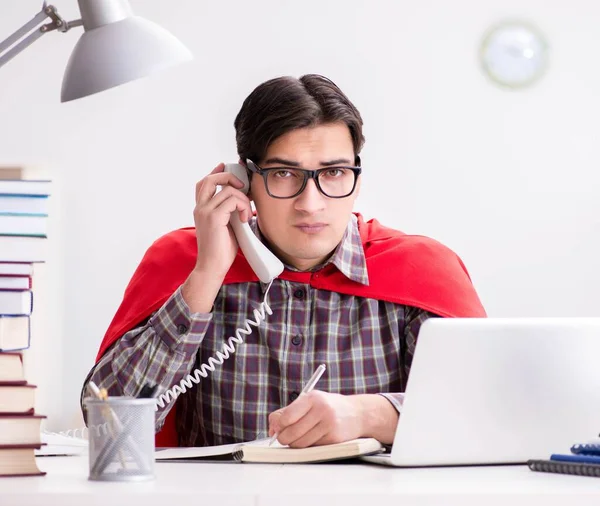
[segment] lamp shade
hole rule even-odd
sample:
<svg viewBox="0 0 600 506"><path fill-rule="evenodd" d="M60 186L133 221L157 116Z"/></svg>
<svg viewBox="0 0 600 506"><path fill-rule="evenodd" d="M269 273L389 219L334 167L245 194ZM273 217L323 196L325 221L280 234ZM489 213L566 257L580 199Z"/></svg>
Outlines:
<svg viewBox="0 0 600 506"><path fill-rule="evenodd" d="M77 43L70 57L63 78L61 94L61 102L66 102L87 96L149 75L166 68L193 59L192 53L173 35L161 27L143 18L125 13L119 20L103 24L97 23L87 23L83 16L85 31Z"/></svg>

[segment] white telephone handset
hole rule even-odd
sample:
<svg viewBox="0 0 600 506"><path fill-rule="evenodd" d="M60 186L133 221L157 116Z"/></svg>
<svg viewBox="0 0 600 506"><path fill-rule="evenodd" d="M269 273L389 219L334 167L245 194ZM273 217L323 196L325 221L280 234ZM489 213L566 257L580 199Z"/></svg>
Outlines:
<svg viewBox="0 0 600 506"><path fill-rule="evenodd" d="M236 237L238 243L252 269L263 283L268 283L279 275L284 269L282 262L262 243L252 231L248 223L244 223L240 220L238 212L234 212L231 216L230 223ZM239 164L225 164L225 171L233 174L245 184L241 191L247 193L249 189L249 183L247 175L246 168Z"/></svg>

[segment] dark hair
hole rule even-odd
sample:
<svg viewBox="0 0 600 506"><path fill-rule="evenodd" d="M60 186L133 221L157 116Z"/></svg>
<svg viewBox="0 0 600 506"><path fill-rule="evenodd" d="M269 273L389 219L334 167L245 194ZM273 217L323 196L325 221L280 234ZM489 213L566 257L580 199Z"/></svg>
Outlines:
<svg viewBox="0 0 600 506"><path fill-rule="evenodd" d="M363 122L360 113L341 90L329 79L320 75L310 74L297 78L286 76L275 78L260 84L245 100L235 120L237 150L241 160L251 159L258 164L263 160L270 144L281 135L296 129L343 121L348 126L352 139L355 158L359 155L365 140L362 131Z"/></svg>

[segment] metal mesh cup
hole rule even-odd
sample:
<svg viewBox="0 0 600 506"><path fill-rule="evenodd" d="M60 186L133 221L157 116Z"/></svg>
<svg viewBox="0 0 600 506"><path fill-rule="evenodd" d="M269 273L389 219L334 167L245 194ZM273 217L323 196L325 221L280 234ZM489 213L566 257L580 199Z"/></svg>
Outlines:
<svg viewBox="0 0 600 506"><path fill-rule="evenodd" d="M89 447L89 479L99 481L138 481L154 479L155 423L155 412L156 398L108 397L107 400L88 398L84 400L87 412Z"/></svg>

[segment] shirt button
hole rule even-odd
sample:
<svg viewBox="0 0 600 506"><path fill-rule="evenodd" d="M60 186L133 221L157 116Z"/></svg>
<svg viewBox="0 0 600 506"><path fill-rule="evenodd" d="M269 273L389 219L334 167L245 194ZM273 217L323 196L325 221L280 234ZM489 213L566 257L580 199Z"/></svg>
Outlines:
<svg viewBox="0 0 600 506"><path fill-rule="evenodd" d="M296 334L292 339L292 344L296 346L300 345L302 342L302 334Z"/></svg>
<svg viewBox="0 0 600 506"><path fill-rule="evenodd" d="M294 291L294 297L298 299L303 299L305 294L304 290L299 288Z"/></svg>
<svg viewBox="0 0 600 506"><path fill-rule="evenodd" d="M299 393L295 391L291 393L290 392L289 398L291 402L292 402L298 398L299 394Z"/></svg>
<svg viewBox="0 0 600 506"><path fill-rule="evenodd" d="M177 333L180 335L187 333L188 329L188 327L187 326L183 324L179 324L177 327Z"/></svg>

